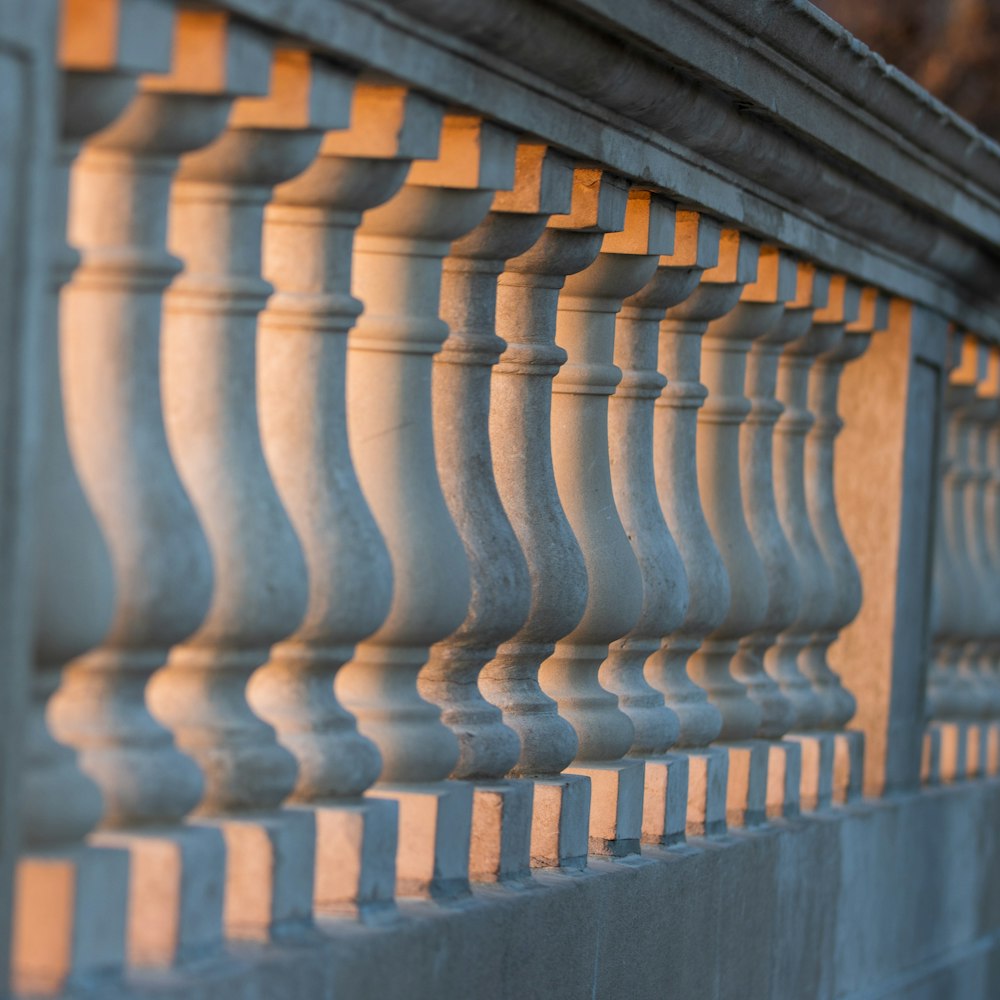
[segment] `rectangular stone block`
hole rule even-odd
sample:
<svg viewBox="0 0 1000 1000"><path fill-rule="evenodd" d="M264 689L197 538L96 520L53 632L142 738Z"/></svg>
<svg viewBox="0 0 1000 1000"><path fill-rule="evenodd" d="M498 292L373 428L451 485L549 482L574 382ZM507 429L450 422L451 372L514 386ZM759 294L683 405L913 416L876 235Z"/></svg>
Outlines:
<svg viewBox="0 0 1000 1000"><path fill-rule="evenodd" d="M469 872L470 880L482 882L492 882L523 878L530 875L533 790L530 781L512 779L505 781L477 783L474 787Z"/></svg>
<svg viewBox="0 0 1000 1000"><path fill-rule="evenodd" d="M126 918L128 898L129 858L125 851L102 847L84 846L63 851L22 855L16 870L12 954L14 987L17 994L34 995L60 994L81 984L93 989L98 984L111 984L120 977L126 957Z"/></svg>
<svg viewBox="0 0 1000 1000"><path fill-rule="evenodd" d="M642 843L665 846L683 842L686 834L688 799L689 759L685 754L669 754L658 758L646 758L645 763L645 776L642 831Z"/></svg>
<svg viewBox="0 0 1000 1000"><path fill-rule="evenodd" d="M802 765L800 795L800 807L803 812L820 810L829 808L832 802L833 788L833 777L835 750L834 734L827 732L813 732L809 733L793 733L786 736L786 740L798 742L802 750Z"/></svg>
<svg viewBox="0 0 1000 1000"><path fill-rule="evenodd" d="M986 749L984 735L984 723L974 722L968 725L967 732L966 773L967 778L976 778L982 776L985 772L985 757Z"/></svg>
<svg viewBox="0 0 1000 1000"><path fill-rule="evenodd" d="M752 740L750 741L718 744L719 749L724 750L729 756L726 796L726 816L728 825L739 827L759 826L766 821L766 802L767 794L769 745L766 741Z"/></svg>
<svg viewBox="0 0 1000 1000"><path fill-rule="evenodd" d="M932 724L927 727L924 733L922 748L921 771L921 780L923 784L932 785L938 785L941 781L941 733L939 728Z"/></svg>
<svg viewBox="0 0 1000 1000"><path fill-rule="evenodd" d="M1000 772L1000 724L994 722L989 724L986 735L986 775L992 777L997 776Z"/></svg>
<svg viewBox="0 0 1000 1000"><path fill-rule="evenodd" d="M312 923L313 888L315 864L315 819L307 812L295 809L236 818L207 818L196 822L220 829L225 842L227 860L224 894L224 926L228 938L264 941L286 938L307 929Z"/></svg>
<svg viewBox="0 0 1000 1000"><path fill-rule="evenodd" d="M725 750L716 748L706 748L684 752L688 759L688 789L687 836L716 836L726 833L727 795L729 756Z"/></svg>
<svg viewBox="0 0 1000 1000"><path fill-rule="evenodd" d="M395 800L399 810L398 845L396 863L396 896L418 896L438 898L452 898L469 892L469 859L472 821L473 791L471 784L459 780L417 785L376 785L368 795Z"/></svg>
<svg viewBox="0 0 1000 1000"><path fill-rule="evenodd" d="M127 932L128 963L139 967L168 968L195 962L218 954L222 947L224 892L227 862L225 840L218 829L198 824L190 824L167 829L138 832L102 832L91 837L97 843L126 850L129 857L129 882Z"/></svg>
<svg viewBox="0 0 1000 1000"><path fill-rule="evenodd" d="M800 795L802 764L802 745L794 741L780 740L772 743L769 748L766 802L766 814L769 819L784 818L794 818L800 814Z"/></svg>
<svg viewBox="0 0 1000 1000"><path fill-rule="evenodd" d="M965 722L951 721L943 721L932 724L939 734L940 750L940 780L945 783L951 783L962 780L968 775L968 726Z"/></svg>
<svg viewBox="0 0 1000 1000"><path fill-rule="evenodd" d="M315 820L315 868L313 884L314 913L326 915L354 914L364 921L374 920L394 908L398 838L398 804L393 800L366 796L356 802L334 805L302 806L303 811L310 811Z"/></svg>
<svg viewBox="0 0 1000 1000"><path fill-rule="evenodd" d="M628 759L604 765L571 766L568 772L590 778L591 796L589 830L589 852L593 854L620 857L639 853L643 812L644 766L641 760Z"/></svg>
<svg viewBox="0 0 1000 1000"><path fill-rule="evenodd" d="M863 791L864 763L864 733L859 730L845 730L834 733L833 803L839 805L845 805L861 799Z"/></svg>
<svg viewBox="0 0 1000 1000"><path fill-rule="evenodd" d="M564 773L556 778L533 778L533 807L531 845L531 864L533 868L543 867L586 868L589 845L589 828L591 793L590 779L583 775Z"/></svg>

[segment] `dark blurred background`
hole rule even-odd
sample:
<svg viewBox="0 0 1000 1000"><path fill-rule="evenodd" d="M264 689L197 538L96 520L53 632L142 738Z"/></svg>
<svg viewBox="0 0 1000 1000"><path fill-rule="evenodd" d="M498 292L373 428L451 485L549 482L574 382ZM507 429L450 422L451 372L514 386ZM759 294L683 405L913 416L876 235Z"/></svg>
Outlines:
<svg viewBox="0 0 1000 1000"><path fill-rule="evenodd" d="M995 139L1000 139L1000 0L812 0L818 7L847 27L850 31L885 58Z"/></svg>

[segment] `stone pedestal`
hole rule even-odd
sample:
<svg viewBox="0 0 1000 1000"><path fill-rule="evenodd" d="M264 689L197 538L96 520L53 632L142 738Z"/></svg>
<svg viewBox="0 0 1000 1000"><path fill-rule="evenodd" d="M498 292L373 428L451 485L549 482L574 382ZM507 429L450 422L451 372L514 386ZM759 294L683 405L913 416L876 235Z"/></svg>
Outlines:
<svg viewBox="0 0 1000 1000"><path fill-rule="evenodd" d="M664 756L645 759L645 783L643 803L642 843L668 846L684 841L686 835L689 786L689 756L683 753L673 753Z"/></svg>

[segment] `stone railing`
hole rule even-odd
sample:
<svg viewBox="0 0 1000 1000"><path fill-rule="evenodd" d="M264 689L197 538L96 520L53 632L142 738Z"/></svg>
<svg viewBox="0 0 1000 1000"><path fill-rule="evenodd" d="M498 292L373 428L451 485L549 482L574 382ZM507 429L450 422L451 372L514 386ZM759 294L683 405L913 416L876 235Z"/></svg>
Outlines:
<svg viewBox="0 0 1000 1000"><path fill-rule="evenodd" d="M0 162L0 314L6 370L3 621L8 662L2 820L22 837L12 904L14 985L40 995L126 980L143 996L170 970L208 968L238 941L258 944L225 995L257 997L271 947L309 943L317 916L393 924L397 898L462 899L474 884L527 882L539 868L583 869L594 855L618 857L919 786L934 487L940 474L927 774L997 771L1000 401L1000 152L803 2L678 0L467 3L461 0L223 0L193 7L165 0L0 2L0 88L14 95L0 110L14 156ZM316 984L286 982L286 996L327 996ZM935 456L939 411L948 445Z"/></svg>

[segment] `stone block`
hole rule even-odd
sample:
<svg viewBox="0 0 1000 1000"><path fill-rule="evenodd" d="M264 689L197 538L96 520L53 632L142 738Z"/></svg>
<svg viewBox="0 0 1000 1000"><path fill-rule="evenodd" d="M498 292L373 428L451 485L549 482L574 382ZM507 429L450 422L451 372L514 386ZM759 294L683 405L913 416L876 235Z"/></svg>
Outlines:
<svg viewBox="0 0 1000 1000"><path fill-rule="evenodd" d="M315 819L316 857L313 890L314 913L330 915L352 913L364 920L374 919L394 909L399 810L394 800L367 796L356 802L333 805L303 806L303 810L311 812Z"/></svg>
<svg viewBox="0 0 1000 1000"><path fill-rule="evenodd" d="M858 800L862 796L863 790L864 762L864 733L859 730L846 730L834 733L834 755L832 800L835 805L845 805Z"/></svg>
<svg viewBox="0 0 1000 1000"><path fill-rule="evenodd" d="M531 864L533 868L557 867L581 869L586 867L589 844L589 828L591 793L591 780L583 775L564 773L556 778L537 778L533 780L534 789L531 843Z"/></svg>
<svg viewBox="0 0 1000 1000"><path fill-rule="evenodd" d="M666 846L683 842L686 836L689 772L689 758L683 754L669 754L658 758L646 758L645 763L645 781L643 805L642 843Z"/></svg>
<svg viewBox="0 0 1000 1000"><path fill-rule="evenodd" d="M19 994L42 995L61 993L79 984L112 983L121 973L126 953L126 921L130 859L125 851L99 847L83 846L65 850L23 855L16 869L12 952L14 987Z"/></svg>
<svg viewBox="0 0 1000 1000"><path fill-rule="evenodd" d="M736 827L749 827L758 826L765 822L769 759L769 745L766 741L749 740L747 741L717 745L728 754L728 778L726 792L726 816L728 825Z"/></svg>
<svg viewBox="0 0 1000 1000"><path fill-rule="evenodd" d="M769 819L784 818L794 818L800 814L800 797L802 762L802 751L801 744L794 741L782 740L773 742L769 747L766 801L766 814Z"/></svg>
<svg viewBox="0 0 1000 1000"><path fill-rule="evenodd" d="M247 816L203 819L197 822L219 829L225 841L226 853L226 872L224 892L224 926L228 937L264 941L287 937L302 932L311 926L315 861L315 819L308 812L296 809Z"/></svg>
<svg viewBox="0 0 1000 1000"><path fill-rule="evenodd" d="M793 733L786 736L786 740L798 742L802 750L802 765L800 795L800 808L804 813L829 808L832 802L834 759L835 755L834 734L829 732L812 732L810 733Z"/></svg>
<svg viewBox="0 0 1000 1000"><path fill-rule="evenodd" d="M129 895L127 929L127 948L129 964L136 967L167 968L188 964L217 955L222 947L225 873L227 864L225 842L220 831L210 827L193 824L166 829L137 832L104 832L94 835L93 840L105 846L123 848L129 855Z"/></svg>
<svg viewBox="0 0 1000 1000"><path fill-rule="evenodd" d="M707 748L687 751L688 765L688 787L687 836L720 836L726 832L727 794L729 755L724 749Z"/></svg>
<svg viewBox="0 0 1000 1000"><path fill-rule="evenodd" d="M930 724L924 731L922 746L921 769L921 783L927 785L938 785L941 781L941 736L940 727Z"/></svg>
<svg viewBox="0 0 1000 1000"><path fill-rule="evenodd" d="M396 801L399 811L398 844L396 863L396 896L428 896L436 898L453 898L469 892L469 864L473 803L473 786L459 780L416 785L377 785L369 792L370 796L387 798Z"/></svg>
<svg viewBox="0 0 1000 1000"><path fill-rule="evenodd" d="M573 766L566 772L590 778L591 796L589 830L589 854L620 857L639 853L643 813L644 767L642 760L627 759L607 764L591 764L585 767Z"/></svg>
<svg viewBox="0 0 1000 1000"><path fill-rule="evenodd" d="M943 721L934 723L934 727L939 734L940 752L940 780L944 783L951 783L965 779L968 772L968 724L960 721Z"/></svg>
<svg viewBox="0 0 1000 1000"><path fill-rule="evenodd" d="M513 780L482 783L474 786L469 872L470 879L480 882L503 881L530 876L533 791L530 781Z"/></svg>

